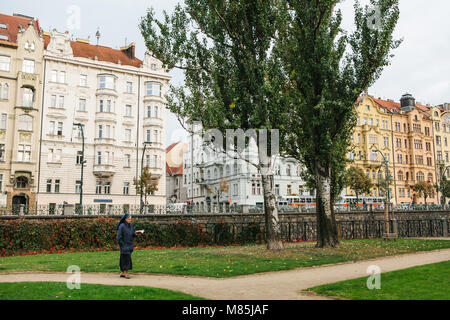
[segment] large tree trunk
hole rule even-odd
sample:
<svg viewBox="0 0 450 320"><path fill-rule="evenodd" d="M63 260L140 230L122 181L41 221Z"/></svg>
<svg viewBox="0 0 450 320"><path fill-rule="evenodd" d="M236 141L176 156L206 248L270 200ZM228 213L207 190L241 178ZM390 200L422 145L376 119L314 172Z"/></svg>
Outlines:
<svg viewBox="0 0 450 320"><path fill-rule="evenodd" d="M265 223L267 243L267 249L272 250L283 250L284 246L282 241L281 230L279 223L278 212L276 204L276 200L273 191L273 175L267 175L261 174L262 183L263 189L264 201L265 219Z"/></svg>
<svg viewBox="0 0 450 320"><path fill-rule="evenodd" d="M317 187L316 204L317 226L317 242L316 247L322 248L335 247L339 244L336 223L334 214L334 210L332 210L331 191L331 178L325 175L318 170L316 174L316 183Z"/></svg>

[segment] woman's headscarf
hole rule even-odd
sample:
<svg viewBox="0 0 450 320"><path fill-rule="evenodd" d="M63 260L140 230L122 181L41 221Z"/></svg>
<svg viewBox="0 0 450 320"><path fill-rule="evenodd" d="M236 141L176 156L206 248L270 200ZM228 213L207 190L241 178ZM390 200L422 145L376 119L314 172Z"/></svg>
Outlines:
<svg viewBox="0 0 450 320"><path fill-rule="evenodd" d="M123 215L120 220L116 227L116 230L118 230L120 225L124 222L125 222L125 221L130 215L131 214L127 213Z"/></svg>

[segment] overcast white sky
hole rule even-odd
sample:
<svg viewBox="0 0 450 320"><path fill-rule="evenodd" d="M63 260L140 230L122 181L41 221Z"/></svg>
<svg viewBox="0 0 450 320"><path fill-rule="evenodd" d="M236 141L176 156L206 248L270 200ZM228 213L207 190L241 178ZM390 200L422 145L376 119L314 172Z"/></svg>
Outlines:
<svg viewBox="0 0 450 320"><path fill-rule="evenodd" d="M398 101L405 92L413 94L420 103L435 105L450 101L450 20L448 16L450 12L450 0L400 0L400 19L395 34L397 38L404 38L402 45L396 51L391 65L386 68L381 77L368 92L374 96ZM135 41L137 56L142 59L145 51L144 43L138 27L139 19L145 14L147 7L153 7L159 15L163 10L172 11L178 0L58 0L16 0L14 1L1 1L0 12L6 14L20 13L38 18L45 32L55 28L59 31L68 31L76 37L89 38L95 44L95 33L99 27L101 34L100 44L116 48ZM186 135L174 116L168 112L166 138L167 145L178 140ZM352 28L353 18L353 0L344 0L341 6L344 17L343 27L348 30ZM70 11L75 4L80 10L80 27L70 29ZM182 75L178 72L172 74L174 83L182 84ZM369 1L361 0L363 4Z"/></svg>

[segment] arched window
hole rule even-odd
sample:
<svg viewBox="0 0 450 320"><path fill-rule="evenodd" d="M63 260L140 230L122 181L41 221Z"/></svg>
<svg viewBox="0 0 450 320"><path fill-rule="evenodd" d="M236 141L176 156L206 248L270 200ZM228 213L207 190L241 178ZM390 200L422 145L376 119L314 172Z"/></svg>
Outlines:
<svg viewBox="0 0 450 320"><path fill-rule="evenodd" d="M401 181L403 180L403 173L404 172L400 171L398 173L398 180Z"/></svg>
<svg viewBox="0 0 450 320"><path fill-rule="evenodd" d="M424 181L425 179L423 172L419 171L418 173L417 171L416 177L417 181Z"/></svg>
<svg viewBox="0 0 450 320"><path fill-rule="evenodd" d="M33 129L33 117L25 114L26 115L20 115L18 118L18 126L19 130L26 131L32 131Z"/></svg>
<svg viewBox="0 0 450 320"><path fill-rule="evenodd" d="M211 178L211 173L209 169L208 168L206 176L208 180L209 179Z"/></svg>
<svg viewBox="0 0 450 320"><path fill-rule="evenodd" d="M226 170L225 168L226 176L230 176L231 172L230 167L229 165L226 165Z"/></svg>
<svg viewBox="0 0 450 320"><path fill-rule="evenodd" d="M218 178L218 172L217 168L214 168L214 178Z"/></svg>
<svg viewBox="0 0 450 320"><path fill-rule="evenodd" d="M22 189L27 188L28 183L28 179L26 177L20 176L16 178L16 188L20 188Z"/></svg>
<svg viewBox="0 0 450 320"><path fill-rule="evenodd" d="M237 174L238 172L237 166L236 162L233 166L233 174Z"/></svg>
<svg viewBox="0 0 450 320"><path fill-rule="evenodd" d="M438 116L439 115L437 111L435 111L434 114L437 118Z"/></svg>

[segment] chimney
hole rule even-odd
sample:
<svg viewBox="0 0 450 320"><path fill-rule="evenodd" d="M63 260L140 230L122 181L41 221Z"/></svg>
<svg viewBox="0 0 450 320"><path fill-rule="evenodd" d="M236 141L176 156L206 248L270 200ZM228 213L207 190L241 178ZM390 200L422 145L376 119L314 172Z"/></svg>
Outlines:
<svg viewBox="0 0 450 320"><path fill-rule="evenodd" d="M135 57L135 44L134 42L129 45L124 47L122 47L119 49L131 59L134 59Z"/></svg>

